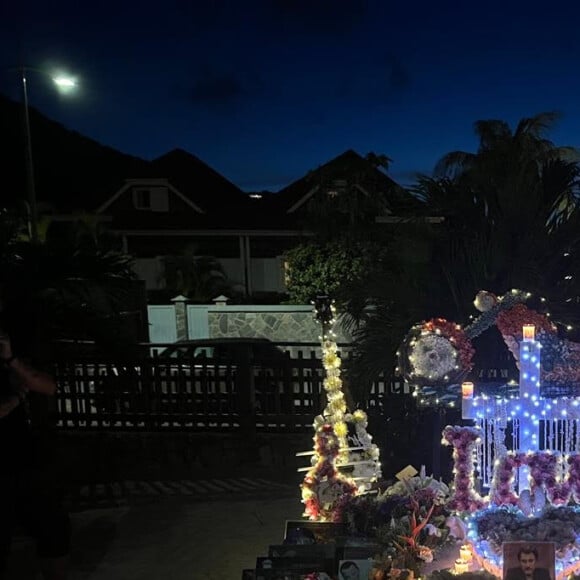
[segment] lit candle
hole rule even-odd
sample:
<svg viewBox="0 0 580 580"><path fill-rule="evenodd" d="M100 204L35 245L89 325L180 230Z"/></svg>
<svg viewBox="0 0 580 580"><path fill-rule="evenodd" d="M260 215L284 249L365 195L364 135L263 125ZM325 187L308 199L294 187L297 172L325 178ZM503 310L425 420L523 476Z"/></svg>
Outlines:
<svg viewBox="0 0 580 580"><path fill-rule="evenodd" d="M461 386L462 390L462 397L465 399L469 399L473 398L474 390L474 384L471 382L463 382Z"/></svg>
<svg viewBox="0 0 580 580"><path fill-rule="evenodd" d="M460 559L463 560L468 563L472 561L472 555L471 548L470 546L466 544L467 545L462 545L460 549Z"/></svg>
<svg viewBox="0 0 580 580"><path fill-rule="evenodd" d="M531 324L525 324L523 327L523 340L526 341L534 341L535 339L535 325Z"/></svg>
<svg viewBox="0 0 580 580"><path fill-rule="evenodd" d="M467 573L469 570L469 564L462 559L460 558L456 560L455 561L454 571L456 574L460 574Z"/></svg>

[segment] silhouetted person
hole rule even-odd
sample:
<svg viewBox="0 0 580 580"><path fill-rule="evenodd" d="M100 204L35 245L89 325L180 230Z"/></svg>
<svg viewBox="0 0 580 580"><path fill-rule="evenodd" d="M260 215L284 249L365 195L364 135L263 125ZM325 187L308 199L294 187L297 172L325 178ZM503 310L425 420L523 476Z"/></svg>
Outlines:
<svg viewBox="0 0 580 580"><path fill-rule="evenodd" d="M538 552L536 548L529 546L520 548L518 552L519 567L510 568L507 572L504 580L550 580L551 577L548 569L536 567L538 556Z"/></svg>
<svg viewBox="0 0 580 580"><path fill-rule="evenodd" d="M26 355L24 346L12 340L3 326L0 330L0 500L2 504L0 515L0 579L5 577L6 560L9 554L13 531L16 526L23 526L26 532L35 539L41 569L45 580L62 580L66 578L66 563L70 541L70 526L68 515L62 509L56 495L37 470L32 432L29 424L27 398L29 392L50 396L55 393L56 383L50 374L37 369ZM0 317L4 314L0 303ZM6 317L1 318L2 327Z"/></svg>

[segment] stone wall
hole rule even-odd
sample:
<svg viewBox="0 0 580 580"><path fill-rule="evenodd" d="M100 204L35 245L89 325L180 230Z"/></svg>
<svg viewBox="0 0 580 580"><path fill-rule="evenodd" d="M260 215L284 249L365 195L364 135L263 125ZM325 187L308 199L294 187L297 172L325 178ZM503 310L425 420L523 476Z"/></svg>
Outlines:
<svg viewBox="0 0 580 580"><path fill-rule="evenodd" d="M265 338L274 342L319 343L321 328L314 320L312 306L304 305L229 305L221 302L211 305L197 305L187 304L187 299L181 295L172 300L172 305L149 305L149 334L151 342L172 342L176 340L238 337L257 338ZM338 343L352 343L352 337L342 329L340 319L334 327ZM166 338L160 341L159 336Z"/></svg>
<svg viewBox="0 0 580 580"><path fill-rule="evenodd" d="M209 338L234 337L253 337L266 338L275 342L295 342L318 343L321 330L320 325L315 322L311 312L299 312L263 311L259 312L228 310L223 309L208 312ZM337 323L336 333L338 342L351 342L350 337L341 331L340 327Z"/></svg>

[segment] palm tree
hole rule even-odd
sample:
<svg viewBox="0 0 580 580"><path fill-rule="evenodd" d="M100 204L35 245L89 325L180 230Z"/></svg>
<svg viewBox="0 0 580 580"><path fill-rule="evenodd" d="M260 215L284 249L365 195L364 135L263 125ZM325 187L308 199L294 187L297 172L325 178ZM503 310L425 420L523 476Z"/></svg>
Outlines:
<svg viewBox="0 0 580 580"><path fill-rule="evenodd" d="M26 319L31 340L34 332L41 333L44 340L60 338L80 338L91 339L115 349L122 343L133 343L138 337L124 335L127 319L139 317L138 307L129 312L128 303L133 295L131 258L107 246L94 228L85 226L81 222L64 224L56 222L41 230L42 234L38 243L33 243L23 235L22 221L17 214L4 211L0 217L0 286L4 300L12 307L5 314L14 318L12 326L19 327L18 319Z"/></svg>
<svg viewBox="0 0 580 580"><path fill-rule="evenodd" d="M580 189L579 153L573 148L557 146L545 137L558 116L551 112L521 121L513 132L504 121L479 121L474 126L481 142L476 153L462 152L449 153L438 163L434 177L421 176L412 191L423 202L426 215L445 217L442 225L406 224L405 236L400 238L402 247L410 242L431 247L431 258L409 262L409 257L399 253L399 268L392 265L361 288L351 289L349 307L354 325L358 330L354 363L349 378L356 398L363 402L370 382L382 369L387 375L393 370L396 348L413 322L432 316L445 316L459 322L466 321L477 290L484 289L501 294L515 286L551 298L555 318L580 317L577 306L580 287L580 217L577 211Z"/></svg>
<svg viewBox="0 0 580 580"><path fill-rule="evenodd" d="M180 255L174 256L165 256L164 261L165 270L164 277L166 287L178 294L184 295L192 301L201 302L208 302L217 296L231 291L231 286L224 271L222 266L216 258L209 256L203 256L197 255L195 246L191 245L184 249Z"/></svg>
<svg viewBox="0 0 580 580"><path fill-rule="evenodd" d="M434 178L422 177L413 191L432 211L446 217L447 226L436 239L435 249L440 281L444 282L456 312L462 315L478 289L483 288L501 293L512 287L535 289L541 292L560 293L566 299L577 296L580 289L570 284L571 257L580 242L577 207L580 193L580 152L571 147L558 147L546 137L558 117L555 113L544 113L520 121L514 131L503 121L479 121L474 126L480 142L477 153L457 151L445 155L437 165Z"/></svg>

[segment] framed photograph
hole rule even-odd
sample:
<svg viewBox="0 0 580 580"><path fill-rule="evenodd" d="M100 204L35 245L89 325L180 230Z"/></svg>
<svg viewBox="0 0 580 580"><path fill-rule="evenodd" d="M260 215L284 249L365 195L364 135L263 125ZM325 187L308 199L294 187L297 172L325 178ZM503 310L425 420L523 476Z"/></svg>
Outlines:
<svg viewBox="0 0 580 580"><path fill-rule="evenodd" d="M255 580L302 580L305 576L314 572L326 572L325 566L323 560L301 560L290 558L268 558L258 557L256 564L256 575Z"/></svg>
<svg viewBox="0 0 580 580"><path fill-rule="evenodd" d="M341 560L350 560L373 559L377 553L381 553L381 546L377 544L370 544L363 546L345 546L341 551Z"/></svg>
<svg viewBox="0 0 580 580"><path fill-rule="evenodd" d="M365 580L367 579L372 568L372 559L351 559L349 560L343 560L339 561L338 572L338 580Z"/></svg>
<svg viewBox="0 0 580 580"><path fill-rule="evenodd" d="M315 560L324 562L324 566L323 570L328 574L335 574L338 560L336 543L332 542L327 543L306 545L293 544L273 545L269 545L268 556L274 559L294 559L298 561L304 561L311 562Z"/></svg>
<svg viewBox="0 0 580 580"><path fill-rule="evenodd" d="M306 520L287 520L285 528L284 544L311 544L333 542L345 536L346 529L344 524L328 522L314 522Z"/></svg>
<svg viewBox="0 0 580 580"><path fill-rule="evenodd" d="M309 572L309 573L305 573L288 571L266 570L256 572L260 575L256 577L256 580L304 580L310 573L314 572L319 572L321 571L315 570ZM327 574L326 579L331 579Z"/></svg>
<svg viewBox="0 0 580 580"><path fill-rule="evenodd" d="M307 574L313 571L324 571L324 558L314 558L302 559L292 558L258 557L256 561L256 571L258 572L264 570L272 570L284 572L298 572Z"/></svg>
<svg viewBox="0 0 580 580"><path fill-rule="evenodd" d="M555 571L555 544L548 542L506 542L502 545L503 551L503 580L555 580L556 576Z"/></svg>
<svg viewBox="0 0 580 580"><path fill-rule="evenodd" d="M330 558L334 557L336 549L336 545L332 543L326 544L291 544L271 545L269 546L268 555L271 558L295 558L303 560L305 559L320 558Z"/></svg>

